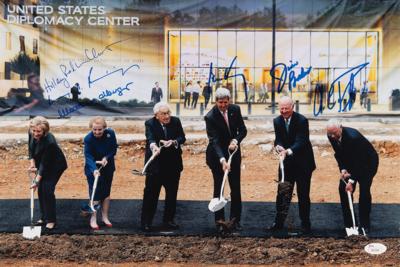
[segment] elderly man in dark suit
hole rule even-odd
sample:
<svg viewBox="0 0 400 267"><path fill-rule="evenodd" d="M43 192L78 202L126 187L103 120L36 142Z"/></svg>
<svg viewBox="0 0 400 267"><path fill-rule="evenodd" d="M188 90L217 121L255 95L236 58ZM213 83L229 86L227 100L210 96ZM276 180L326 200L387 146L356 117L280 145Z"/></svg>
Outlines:
<svg viewBox="0 0 400 267"><path fill-rule="evenodd" d="M209 141L206 152L206 162L212 171L214 182L214 190L213 194L214 198L219 197L223 178L225 170L230 169L229 177L228 179L231 191L231 210L230 219L235 222L234 227L237 230L241 230L240 222L242 206L241 200L240 179L241 154L240 149L240 144L247 134L247 130L242 117L240 107L230 103L230 93L228 89L224 88L218 88L215 93L216 105L205 115L206 128ZM224 209L215 212L215 219L217 230L221 233L223 232L224 214ZM228 163L228 150L233 151L238 147L238 150L232 158L231 167Z"/></svg>
<svg viewBox="0 0 400 267"><path fill-rule="evenodd" d="M287 215L290 204L295 183L296 183L299 206L299 213L301 221L301 225L303 234L307 234L311 232L310 213L310 186L312 173L316 167L311 143L309 137L309 127L308 120L302 115L293 111L294 106L293 101L290 97L285 96L280 99L279 104L280 116L276 117L273 121L275 132L275 140L274 144L276 150L284 160L285 183L279 183L278 188L278 192L276 202L276 217L273 225L268 229L273 231L282 229Z"/></svg>
<svg viewBox="0 0 400 267"><path fill-rule="evenodd" d="M354 192L357 182L360 184L359 205L360 225L368 235L370 228L371 195L370 190L371 185L378 168L379 162L379 158L377 153L371 143L357 130L349 127L343 127L339 121L335 120L330 120L327 125L327 132L328 138L335 152L335 157L339 167L340 175L340 179L346 181L346 183L339 181L339 191L345 227L352 227L352 219L347 197L347 191Z"/></svg>
<svg viewBox="0 0 400 267"><path fill-rule="evenodd" d="M183 169L181 145L186 141L185 135L179 118L170 115L170 109L167 103L159 102L153 107L154 117L145 122L146 133L146 147L145 162L147 162L153 153L158 155L147 168L142 210L141 223L142 230L148 232L152 230L152 222L157 206L160 190L163 185L166 193L163 221L164 228L171 230L175 230L180 227L174 222L174 218L176 210L177 193L179 184L180 174Z"/></svg>

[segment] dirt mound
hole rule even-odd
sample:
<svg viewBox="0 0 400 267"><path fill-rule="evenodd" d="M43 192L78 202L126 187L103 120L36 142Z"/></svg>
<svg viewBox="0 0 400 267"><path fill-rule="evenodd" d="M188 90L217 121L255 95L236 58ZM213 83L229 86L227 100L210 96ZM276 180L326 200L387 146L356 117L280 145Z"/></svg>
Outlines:
<svg viewBox="0 0 400 267"><path fill-rule="evenodd" d="M381 256L372 256L363 251L364 246L371 242L364 238L333 239L299 238L284 239L242 238L170 237L116 236L84 236L78 235L44 236L36 241L24 240L19 234L2 234L0 241L0 259L31 260L41 260L45 259L60 262L69 262L84 263L88 261L93 261L111 263L144 262L166 262L216 264L278 264L283 265L316 264L322 262L340 264L400 264L400 260L397 255L400 248L399 241L392 239L376 240L372 242L383 242L389 249Z"/></svg>

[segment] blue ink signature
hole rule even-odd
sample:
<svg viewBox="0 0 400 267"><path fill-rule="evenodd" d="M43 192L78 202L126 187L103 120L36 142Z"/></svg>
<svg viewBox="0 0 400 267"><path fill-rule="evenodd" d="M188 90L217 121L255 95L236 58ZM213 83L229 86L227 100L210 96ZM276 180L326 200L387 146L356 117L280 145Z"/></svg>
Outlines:
<svg viewBox="0 0 400 267"><path fill-rule="evenodd" d="M99 52L94 48L84 50L84 59L78 63L74 60L70 60L67 65L63 64L59 64L59 68L63 76L64 77L53 77L49 80L45 77L45 89L48 93L55 89L59 84L63 84L65 88L70 88L70 84L68 80L67 81L68 76L76 71L85 64L90 62L101 57L107 51L114 51L110 48L115 45L130 39L130 38L125 39L117 41L113 43L107 45Z"/></svg>
<svg viewBox="0 0 400 267"><path fill-rule="evenodd" d="M70 60L68 64L67 65L61 64L60 63L59 67L65 78L66 78L85 64L101 57L105 52L110 51L114 51L110 48L115 45L125 41L129 39L128 37L128 39L120 40L113 43L109 44L106 46L99 52L94 48L89 49L85 49L84 52L85 57L83 58L85 59L80 62L76 62L75 60Z"/></svg>
<svg viewBox="0 0 400 267"><path fill-rule="evenodd" d="M94 79L92 79L92 75L93 67L90 68L88 78L88 85L90 89L91 87L91 85L96 82L115 73L116 73L120 72L122 77L123 76L132 68L135 67L140 70L140 66L138 64L134 64L125 69L123 68L119 68L112 71L111 72L107 71L105 72L107 73Z"/></svg>
<svg viewBox="0 0 400 267"><path fill-rule="evenodd" d="M65 78L64 77L62 78L57 77L55 78L53 77L50 81L45 78L45 82L44 87L47 93L49 93L54 89L60 84L63 84L65 88L69 88L70 86L70 85L69 81Z"/></svg>
<svg viewBox="0 0 400 267"><path fill-rule="evenodd" d="M353 102L352 98L355 98L356 94L356 89L354 86L354 79L360 72L363 69L370 63L366 62L350 69L338 77L331 83L330 88L328 92L327 102L327 106L330 110L334 108L336 104L336 101L331 101L331 98L334 97L335 92L334 91L335 85L337 82L338 90L338 98L337 102L339 103L339 107L338 112L343 112L352 110ZM314 109L313 107L314 116L317 116L323 112L324 108L322 101L323 94L322 90L315 90L314 99ZM341 88L341 83L340 79L349 73L350 75L349 80L344 89L343 94ZM320 96L319 106L316 110L316 97L318 93ZM346 104L343 105L344 99L349 100Z"/></svg>
<svg viewBox="0 0 400 267"><path fill-rule="evenodd" d="M213 64L211 61L210 65L210 69L208 81L208 83L211 87L211 82L215 82L214 83L218 81L228 80L229 78L240 77L243 79L244 88L246 89L247 87L246 79L244 75L244 74L239 73L239 74L230 75L230 73L237 58L237 56L235 56L231 62L230 66L224 70L224 74L223 78L217 78L215 74L213 72ZM247 90L244 90L245 94L245 100L247 103Z"/></svg>
<svg viewBox="0 0 400 267"><path fill-rule="evenodd" d="M287 81L288 75L289 77L289 81L288 83L289 91L293 91L291 90L296 87L298 81L299 81L306 77L311 72L312 68L311 65L309 68L305 69L301 66L300 72L301 73L296 76L295 70L293 68L297 66L298 65L298 61L297 60L294 64L290 60L291 65L289 67L285 65L287 64L282 63L278 63L273 66L270 71L270 76L274 79L278 80L277 92L280 93L285 85ZM280 68L281 72L280 77L275 77L275 71ZM288 74L289 71L289 76Z"/></svg>
<svg viewBox="0 0 400 267"><path fill-rule="evenodd" d="M78 103L79 104L72 105L74 106L65 107L58 109L58 113L60 118L64 118L70 114L77 111L78 110L84 107L84 106Z"/></svg>
<svg viewBox="0 0 400 267"><path fill-rule="evenodd" d="M98 98L101 99L109 97L115 94L118 94L118 96L122 96L125 90L129 91L129 85L133 84L133 82L130 82L126 84L125 87L121 87L121 86L115 89L111 90L111 91L107 89L103 91L100 93Z"/></svg>

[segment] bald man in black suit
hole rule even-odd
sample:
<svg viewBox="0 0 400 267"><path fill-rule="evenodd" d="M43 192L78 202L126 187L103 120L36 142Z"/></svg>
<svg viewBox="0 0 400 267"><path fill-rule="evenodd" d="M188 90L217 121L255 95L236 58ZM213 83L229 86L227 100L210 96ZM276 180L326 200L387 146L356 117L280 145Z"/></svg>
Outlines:
<svg viewBox="0 0 400 267"><path fill-rule="evenodd" d="M370 230L370 219L371 203L372 199L370 189L374 177L377 172L379 161L378 155L371 143L357 130L349 127L344 127L336 120L329 120L327 127L327 136L335 152L335 157L337 161L340 173L340 179L346 181L347 185L341 181L339 183L339 191L345 227L352 227L352 220L346 191L350 191L352 195L358 182L360 185L359 205L360 225L363 229L367 235Z"/></svg>

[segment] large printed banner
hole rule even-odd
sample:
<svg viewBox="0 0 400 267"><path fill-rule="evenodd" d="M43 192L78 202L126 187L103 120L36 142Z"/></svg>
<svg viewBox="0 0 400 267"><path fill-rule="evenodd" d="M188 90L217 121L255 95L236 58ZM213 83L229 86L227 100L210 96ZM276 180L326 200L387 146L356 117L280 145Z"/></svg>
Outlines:
<svg viewBox="0 0 400 267"><path fill-rule="evenodd" d="M81 115L136 115L149 114L154 103L161 101L184 104L185 96L198 97L200 103L213 94L217 87L223 86L231 90L233 103L250 103L271 106L272 93L278 98L281 94L290 95L306 107L306 112L315 116L326 113L379 111L387 113L400 108L400 93L398 82L400 75L400 34L398 30L400 9L399 1L289 0L276 1L275 17L272 0L261 1L247 0L236 1L220 0L205 1L201 0L179 1L124 0L26 1L0 1L0 115L44 115L62 117Z"/></svg>

